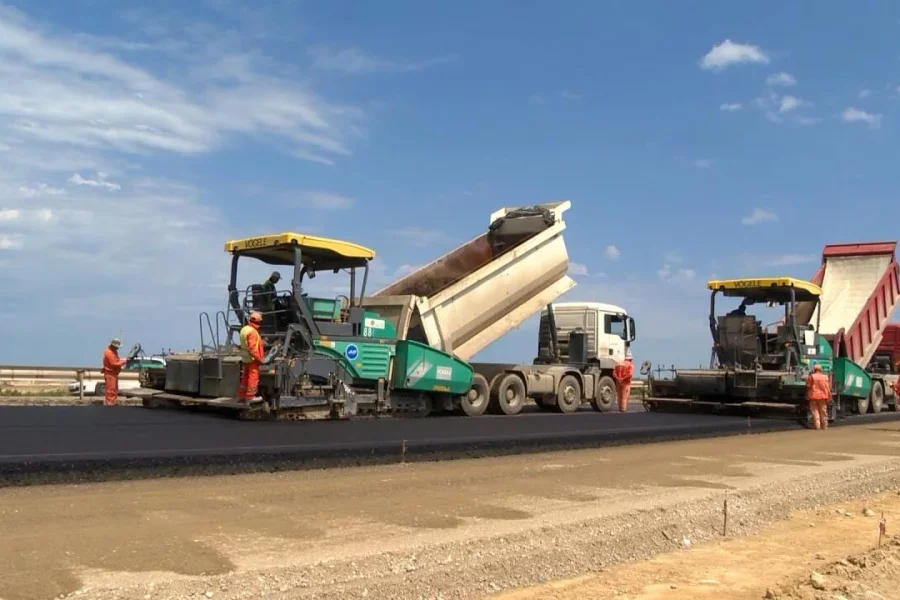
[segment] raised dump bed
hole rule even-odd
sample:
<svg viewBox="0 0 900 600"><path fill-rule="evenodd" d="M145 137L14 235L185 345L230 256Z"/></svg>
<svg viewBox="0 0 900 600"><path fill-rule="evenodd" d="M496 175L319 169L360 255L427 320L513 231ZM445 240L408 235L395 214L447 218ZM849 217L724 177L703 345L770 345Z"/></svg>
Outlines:
<svg viewBox="0 0 900 600"><path fill-rule="evenodd" d="M363 304L396 326L398 338L414 340L453 354L466 361L573 287L576 283L567 275L569 260L563 235L566 225L562 215L571 205L568 200L522 208L504 208L492 213L488 231L464 244L363 300Z"/></svg>
<svg viewBox="0 0 900 600"><path fill-rule="evenodd" d="M898 282L898 265L896 259L896 242L878 242L872 243L827 245L823 252L821 266L811 281L822 288L820 334L832 341L835 356L847 357L863 369L868 365L882 340L885 328L900 299L900 286ZM815 323L817 315L812 311L808 323Z"/></svg>

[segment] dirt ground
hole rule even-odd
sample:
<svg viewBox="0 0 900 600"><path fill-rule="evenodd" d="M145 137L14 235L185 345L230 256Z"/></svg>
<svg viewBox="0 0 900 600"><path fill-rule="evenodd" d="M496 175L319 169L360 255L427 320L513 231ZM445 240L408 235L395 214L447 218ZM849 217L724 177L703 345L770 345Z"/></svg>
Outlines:
<svg viewBox="0 0 900 600"><path fill-rule="evenodd" d="M497 595L493 600L570 600L615 598L621 600L670 600L790 598L803 600L873 598L900 598L900 536L886 536L879 551L879 521L883 518L896 530L900 520L900 497L897 492L888 492L867 499L798 512L785 522L777 523L760 534L666 553L645 561L619 565L598 574Z"/></svg>
<svg viewBox="0 0 900 600"><path fill-rule="evenodd" d="M7 600L54 598L324 598L483 598L509 592L504 598L605 598L618 591L618 598L759 598L771 587L802 582L811 569L870 548L877 538L877 518L861 515L862 503L847 503L848 517L828 505L880 493L868 506L891 523L900 523L900 444L900 426L894 423L836 428L824 432L804 431L519 456L333 470L0 489L0 598ZM728 537L722 537L724 499L729 499ZM771 523L803 510L786 525L765 530ZM756 533L756 538L732 539Z"/></svg>

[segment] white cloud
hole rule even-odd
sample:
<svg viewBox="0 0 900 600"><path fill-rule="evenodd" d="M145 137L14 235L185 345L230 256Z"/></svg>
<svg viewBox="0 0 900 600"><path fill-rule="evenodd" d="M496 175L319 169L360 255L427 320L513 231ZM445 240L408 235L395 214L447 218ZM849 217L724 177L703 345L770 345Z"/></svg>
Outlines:
<svg viewBox="0 0 900 600"><path fill-rule="evenodd" d="M772 86L795 86L797 83L796 79L791 75L785 72L780 72L770 75L766 80L766 84Z"/></svg>
<svg viewBox="0 0 900 600"><path fill-rule="evenodd" d="M295 198L301 205L320 210L345 210L351 208L355 202L354 198L335 193L322 191L310 191L297 192Z"/></svg>
<svg viewBox="0 0 900 600"><path fill-rule="evenodd" d="M23 198L33 198L43 196L60 196L66 194L66 190L61 188L52 187L45 183L40 183L36 186L32 187L24 185L19 187L19 192Z"/></svg>
<svg viewBox="0 0 900 600"><path fill-rule="evenodd" d="M573 276L586 276L589 274L587 268L584 264L576 262L570 261L569 264L569 274Z"/></svg>
<svg viewBox="0 0 900 600"><path fill-rule="evenodd" d="M288 152L323 162L351 154L347 141L360 134L361 109L327 101L300 82L269 73L278 71L270 61L242 49L238 41L230 49L211 32L206 45L167 55L166 79L109 53L107 46L97 45L91 37L56 35L12 9L0 8L0 132L31 142L51 143L96 150L113 149L134 153L171 152L182 154L204 153L225 146L234 135L252 136L263 141L276 140Z"/></svg>
<svg viewBox="0 0 900 600"><path fill-rule="evenodd" d="M334 71L339 71L351 74L361 74L379 72L399 73L417 71L425 68L455 61L460 57L455 54L433 59L417 62L399 62L378 57L359 48L349 48L338 50L326 47L318 47L310 50L309 54L313 59L313 66L320 69Z"/></svg>
<svg viewBox="0 0 900 600"><path fill-rule="evenodd" d="M870 97L872 94L872 90L866 89L862 89L858 94L859 99L864 99Z"/></svg>
<svg viewBox="0 0 900 600"><path fill-rule="evenodd" d="M684 262L683 257L677 253L673 252L670 252L665 255L664 259L666 263L675 264L680 264Z"/></svg>
<svg viewBox="0 0 900 600"><path fill-rule="evenodd" d="M21 248L21 242L18 241L11 236L3 234L0 237L0 251L5 250L15 250Z"/></svg>
<svg viewBox="0 0 900 600"><path fill-rule="evenodd" d="M741 221L743 225L752 226L767 222L773 222L778 221L778 216L773 212L763 208L755 207L750 215L743 217Z"/></svg>
<svg viewBox="0 0 900 600"><path fill-rule="evenodd" d="M101 175L104 174L97 172L97 179L84 178L78 173L73 174L68 181L74 185L95 187L96 188L103 188L112 191L117 191L121 189L121 187L118 183L105 181Z"/></svg>
<svg viewBox="0 0 900 600"><path fill-rule="evenodd" d="M742 103L724 103L720 105L720 111L730 112L734 112L742 109Z"/></svg>
<svg viewBox="0 0 900 600"><path fill-rule="evenodd" d="M583 94L579 93L569 90L562 90L561 93L562 97L568 100L579 100L583 98Z"/></svg>
<svg viewBox="0 0 900 600"><path fill-rule="evenodd" d="M675 282L690 281L694 279L696 275L695 269L685 268L674 268L668 263L656 272L658 276L661 280L668 282Z"/></svg>
<svg viewBox="0 0 900 600"><path fill-rule="evenodd" d="M50 209L41 209L37 211L37 219L43 222L50 222L53 218L53 211Z"/></svg>
<svg viewBox="0 0 900 600"><path fill-rule="evenodd" d="M700 64L703 69L718 71L732 65L753 63L760 64L767 64L771 61L764 51L758 46L734 43L729 38L714 47L702 58Z"/></svg>
<svg viewBox="0 0 900 600"><path fill-rule="evenodd" d="M818 124L822 120L819 118L798 116L796 119L796 122L802 125L809 126Z"/></svg>
<svg viewBox="0 0 900 600"><path fill-rule="evenodd" d="M792 111L804 106L808 106L810 103L799 98L789 95L784 95L780 101L779 112L784 113Z"/></svg>
<svg viewBox="0 0 900 600"><path fill-rule="evenodd" d="M529 97L529 104L536 105L541 105L545 103L544 99L541 95L535 94Z"/></svg>
<svg viewBox="0 0 900 600"><path fill-rule="evenodd" d="M882 116L881 114L874 114L852 107L848 107L841 115L842 120L849 123L860 122L867 123L871 128L875 129L880 128Z"/></svg>
<svg viewBox="0 0 900 600"><path fill-rule="evenodd" d="M711 167L715 164L715 160L711 159L698 159L691 162L691 166L695 168L703 169L707 169Z"/></svg>
<svg viewBox="0 0 900 600"><path fill-rule="evenodd" d="M620 250L614 245L607 245L604 251L604 255L608 258L614 260L620 258L621 254Z"/></svg>
<svg viewBox="0 0 900 600"><path fill-rule="evenodd" d="M5 209L0 211L0 222L5 222L18 220L20 216L20 211L16 209Z"/></svg>

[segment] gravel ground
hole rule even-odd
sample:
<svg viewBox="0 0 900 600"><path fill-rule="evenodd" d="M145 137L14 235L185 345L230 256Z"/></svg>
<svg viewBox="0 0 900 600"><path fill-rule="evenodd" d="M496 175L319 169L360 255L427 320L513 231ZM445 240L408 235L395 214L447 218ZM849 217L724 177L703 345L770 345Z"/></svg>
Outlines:
<svg viewBox="0 0 900 600"><path fill-rule="evenodd" d="M210 578L201 585L195 581L173 582L155 587L153 598L171 599L204 596L231 600L250 597L342 600L350 598L445 599L482 598L501 591L559 579L567 579L602 570L620 562L646 558L681 547L687 539L691 545L721 539L723 495L609 518L590 519L565 526L542 528L516 534L460 543L441 544L416 551L393 552L353 561L331 561L303 568L271 569L260 573L255 579L228 574ZM868 495L887 487L900 487L900 467L893 462L844 470L826 477L807 477L775 486L766 486L729 496L730 510L742 517L732 524L730 535L737 536L754 532L788 515L792 510ZM101 599L130 598L149 591L141 586L100 592L89 597Z"/></svg>
<svg viewBox="0 0 900 600"><path fill-rule="evenodd" d="M5 599L63 597L112 598L333 598L483 598L507 590L594 573L616 564L723 538L723 499L729 498L729 537L753 533L795 511L900 488L896 426L845 427L825 432L798 432L436 464L360 468L337 471L0 490L0 537L10 541L0 552L15 578L0 589Z"/></svg>

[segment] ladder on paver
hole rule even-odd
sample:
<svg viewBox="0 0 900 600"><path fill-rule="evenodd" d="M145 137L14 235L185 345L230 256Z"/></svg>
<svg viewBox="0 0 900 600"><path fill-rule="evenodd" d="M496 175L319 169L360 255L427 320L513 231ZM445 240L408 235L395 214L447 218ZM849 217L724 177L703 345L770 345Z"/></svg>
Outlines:
<svg viewBox="0 0 900 600"><path fill-rule="evenodd" d="M223 359L220 340L220 319L227 326L227 320L224 311L217 311L216 316L216 324L214 330L208 313L203 311L200 315L201 342L200 355L201 371L203 378L221 380L223 376ZM211 342L207 343L203 330L207 331ZM230 334L228 340L229 346L231 339Z"/></svg>

